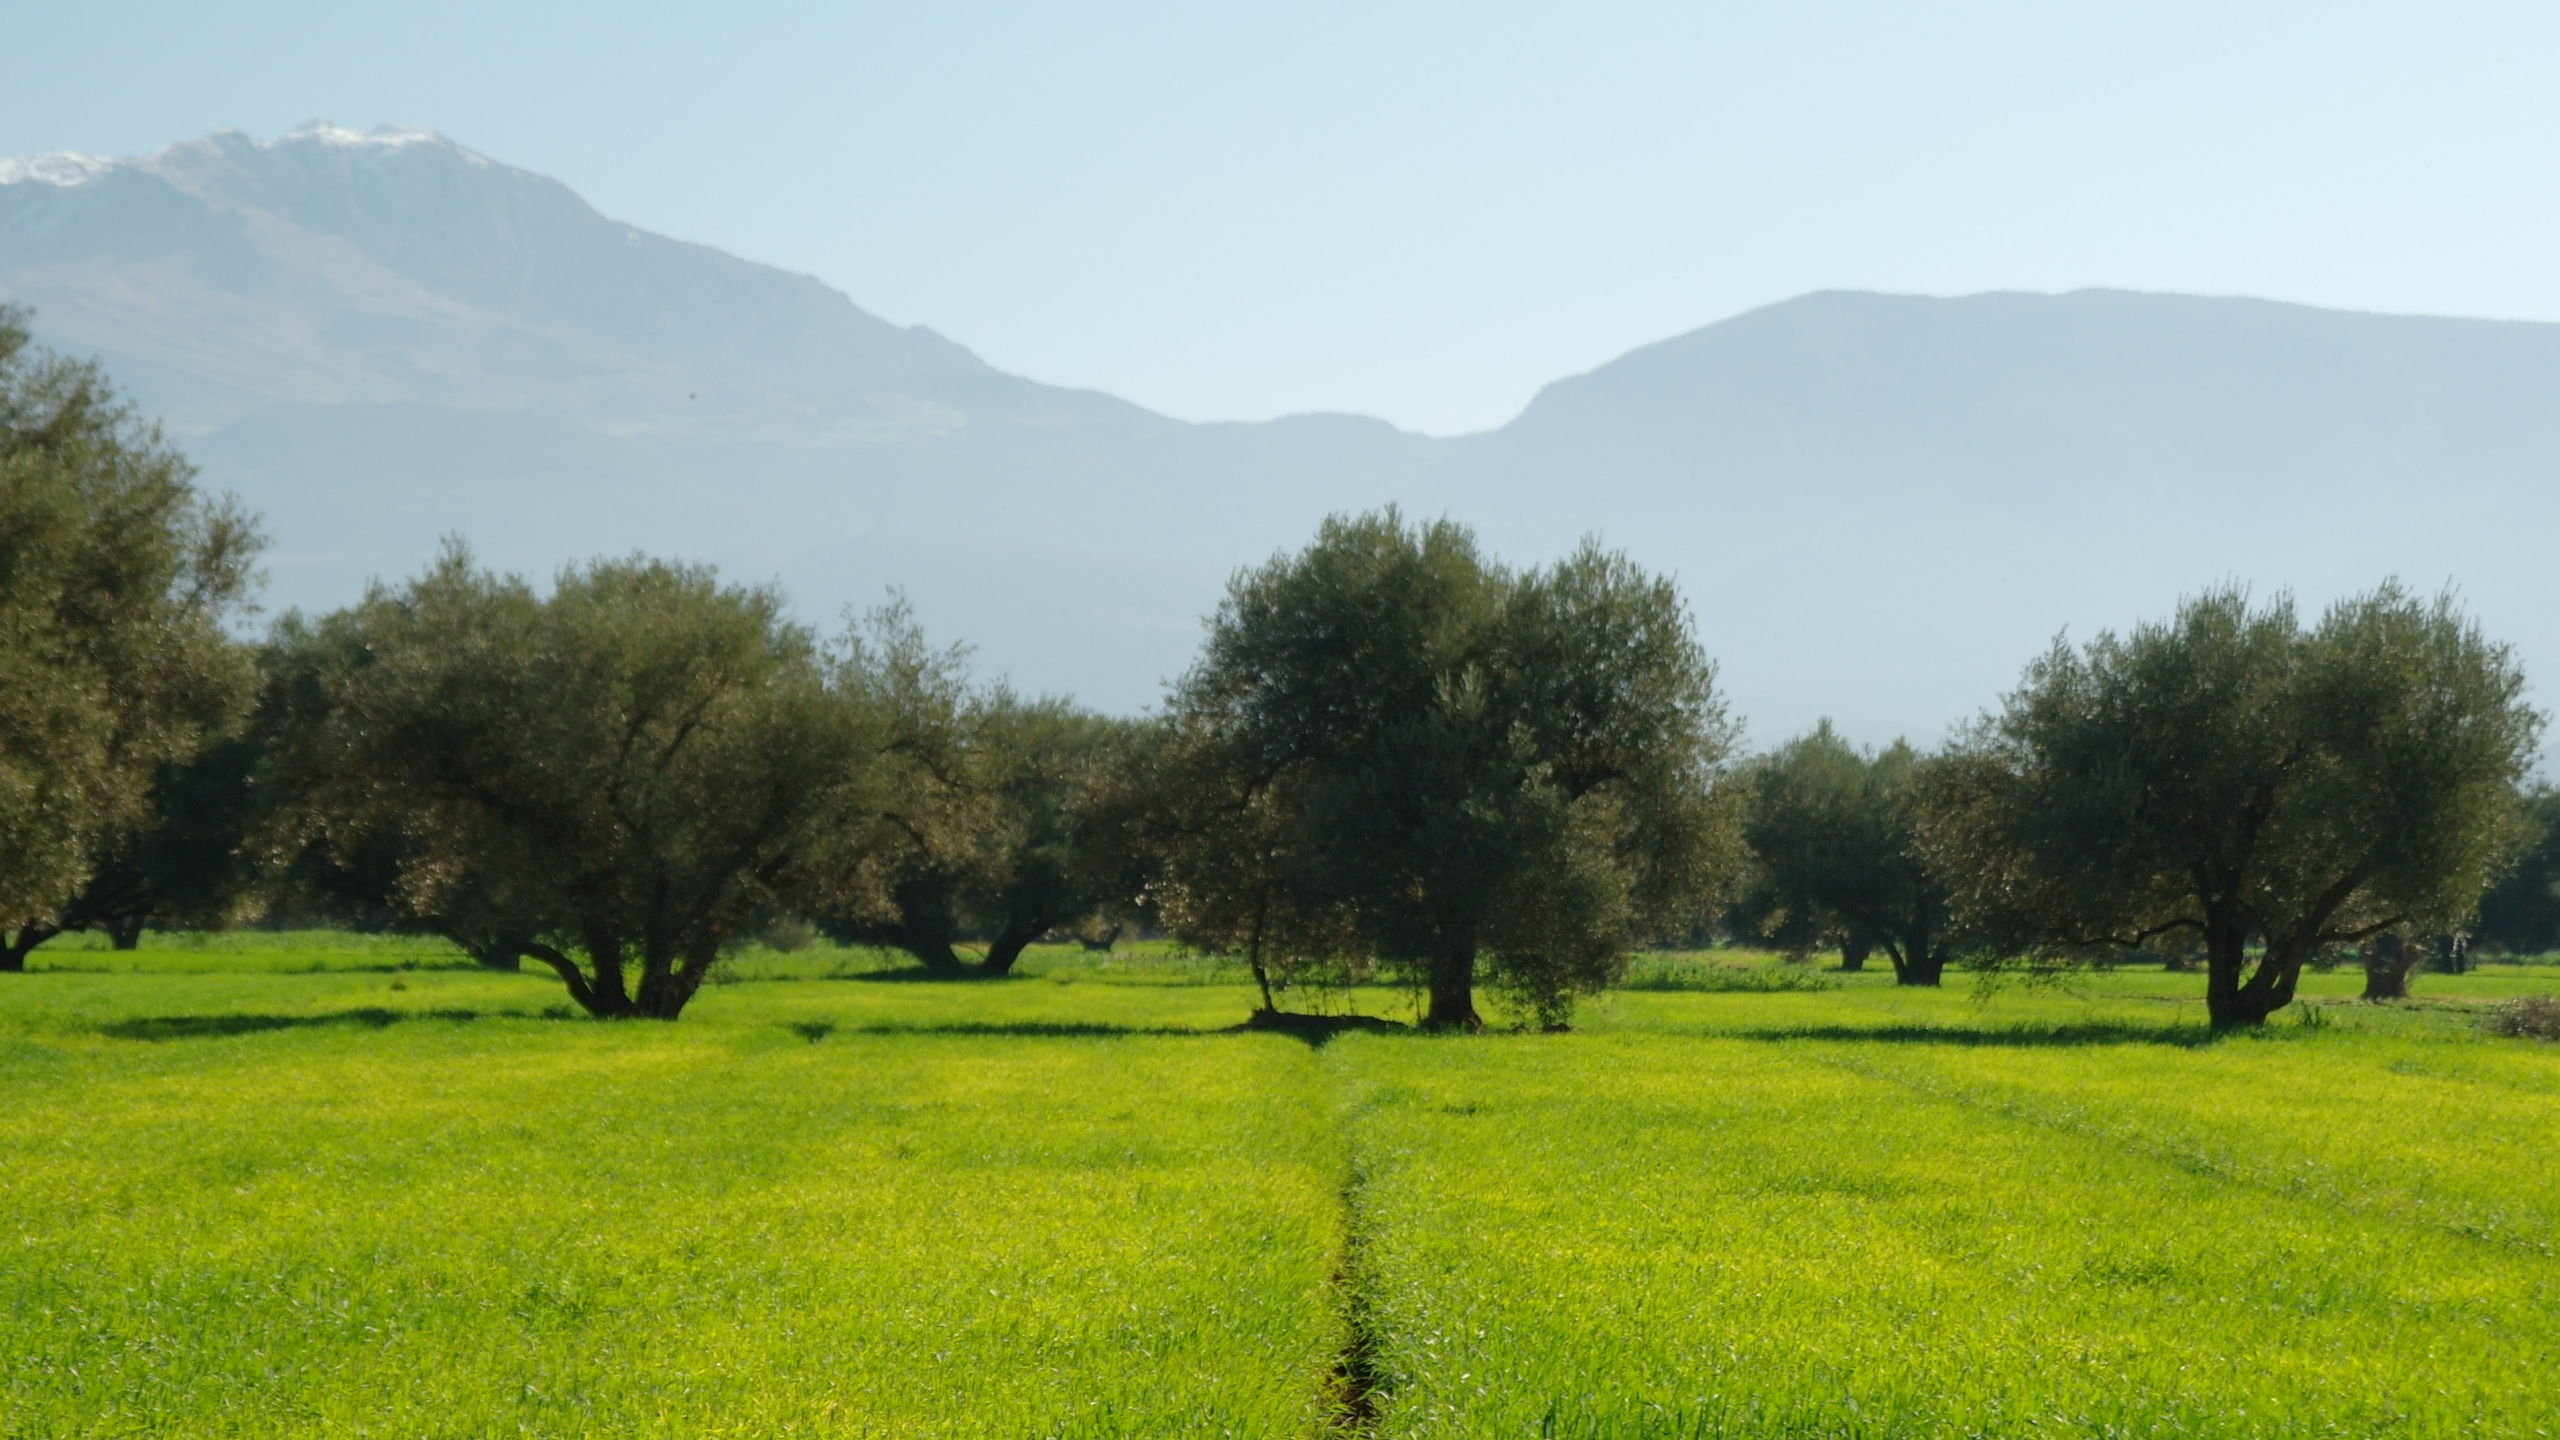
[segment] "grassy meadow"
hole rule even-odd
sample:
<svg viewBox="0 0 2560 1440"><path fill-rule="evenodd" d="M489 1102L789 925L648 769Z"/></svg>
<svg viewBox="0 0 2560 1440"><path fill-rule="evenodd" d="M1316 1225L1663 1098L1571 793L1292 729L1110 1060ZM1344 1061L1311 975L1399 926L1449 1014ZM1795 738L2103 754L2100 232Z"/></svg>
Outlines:
<svg viewBox="0 0 2560 1440"><path fill-rule="evenodd" d="M2416 1003L2366 1007L2341 971L2260 1036L2208 1037L2196 977L2127 969L2063 987L1930 992L1725 953L1645 960L1632 988L1586 1005L1573 1035L1237 1034L1252 993L1232 966L1145 950L1108 959L1043 949L1010 982L918 982L867 951L749 952L675 1024L573 1020L547 977L482 972L433 944L342 936L156 936L129 954L57 942L0 990L0 1436L384 1435L1276 1436L2537 1435L2560 1428L2560 1048L2481 1034L2479 1005L2560 988L2560 967L2420 977ZM1331 1007L1409 1016L1411 997L1386 989L1329 997Z"/></svg>

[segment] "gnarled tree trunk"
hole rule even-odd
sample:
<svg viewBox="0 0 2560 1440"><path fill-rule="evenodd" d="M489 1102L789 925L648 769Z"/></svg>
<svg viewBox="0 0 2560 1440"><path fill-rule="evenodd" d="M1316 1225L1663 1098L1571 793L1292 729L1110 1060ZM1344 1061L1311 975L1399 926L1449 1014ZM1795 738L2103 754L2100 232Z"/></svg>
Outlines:
<svg viewBox="0 0 2560 1440"><path fill-rule="evenodd" d="M2271 942L2253 965L2247 953L2248 928L2245 924L2209 920L2205 932L2208 979L2207 1001L2209 1022L2215 1030L2259 1026L2272 1014L2292 1001L2307 949L2285 941Z"/></svg>
<svg viewBox="0 0 2560 1440"><path fill-rule="evenodd" d="M2371 1001L2407 999L2409 995L2409 980L2423 959L2425 948L2396 934L2386 933L2370 938L2363 946L2365 986L2362 998Z"/></svg>
<svg viewBox="0 0 2560 1440"><path fill-rule="evenodd" d="M1862 972L1874 946L1864 939L1850 939L1843 942L1841 948L1841 969L1845 972Z"/></svg>
<svg viewBox="0 0 2560 1440"><path fill-rule="evenodd" d="M1027 915L1009 916L1003 928L991 939L985 958L978 967L978 974L998 978L1008 976L1023 950L1049 928L1049 919L1045 914L1033 913Z"/></svg>
<svg viewBox="0 0 2560 1440"><path fill-rule="evenodd" d="M957 975L968 973L971 967L953 949L956 930L938 915L913 916L902 913L891 933L892 944L913 956L925 969Z"/></svg>
<svg viewBox="0 0 2560 1440"><path fill-rule="evenodd" d="M1423 1023L1426 1029L1477 1031L1483 1029L1483 1022L1473 1006L1472 999L1476 954L1473 946L1432 959L1428 974L1428 1004Z"/></svg>
<svg viewBox="0 0 2560 1440"><path fill-rule="evenodd" d="M60 928L47 924L31 922L21 926L0 945L0 973L23 973L26 968L26 958L32 950L61 933Z"/></svg>
<svg viewBox="0 0 2560 1440"><path fill-rule="evenodd" d="M1897 986L1940 987L1947 958L1945 950L1932 944L1924 934L1916 939L1887 939L1883 945L1894 968Z"/></svg>

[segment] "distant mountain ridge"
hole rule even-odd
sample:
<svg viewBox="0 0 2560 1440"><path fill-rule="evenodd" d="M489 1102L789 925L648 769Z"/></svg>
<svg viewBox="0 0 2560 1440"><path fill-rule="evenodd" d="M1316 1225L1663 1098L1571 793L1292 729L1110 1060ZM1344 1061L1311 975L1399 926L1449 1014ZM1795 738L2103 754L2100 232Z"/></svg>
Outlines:
<svg viewBox="0 0 2560 1440"><path fill-rule="evenodd" d="M2560 528L2560 326L2348 314L2266 302L2092 291L1945 300L1826 291L1705 326L1547 387L1511 425L1439 441L1350 415L1192 426L1110 397L1005 375L932 330L888 324L819 282L618 224L554 181L510 168L426 130L311 126L268 142L226 131L129 161L69 155L0 162L0 299L34 305L47 343L94 355L170 424L213 483L236 489L270 517L278 604L343 604L368 576L411 572L444 532L466 533L492 563L542 572L567 559L636 548L708 558L749 579L778 575L814 620L903 584L936 632L978 642L987 668L1129 709L1185 662L1227 571L1299 541L1326 511L1394 501L1473 522L1499 554L1535 561L1591 531L1682 577L1738 705L1766 741L1830 713L1863 738L1924 737L1993 697L2052 633L2163 613L2182 592L2232 574L2320 599L2397 572L2425 588L2455 579L2491 631L2560 666L2560 617L2544 557Z"/></svg>

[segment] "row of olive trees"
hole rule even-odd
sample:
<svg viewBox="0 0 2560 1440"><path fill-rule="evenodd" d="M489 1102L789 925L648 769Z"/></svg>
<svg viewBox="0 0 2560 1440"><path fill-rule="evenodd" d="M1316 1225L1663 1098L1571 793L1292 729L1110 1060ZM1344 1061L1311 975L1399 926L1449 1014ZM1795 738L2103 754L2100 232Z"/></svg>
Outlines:
<svg viewBox="0 0 2560 1440"><path fill-rule="evenodd" d="M1006 974L1029 941L1068 926L1105 938L1142 914L1195 947L1245 956L1271 1010L1290 985L1391 976L1427 994L1427 1024L1472 1029L1480 983L1555 1026L1646 942L1695 933L1741 889L1741 918L1796 949L1835 935L1852 965L1881 947L1904 982L1933 985L1956 953L2049 959L2188 936L2205 953L2215 1023L2254 1023L2288 1001L2303 964L2327 947L2396 930L2457 925L2530 836L2518 786L2540 728L2512 660L2453 611L2385 586L2303 626L2289 607L2218 590L2163 623L2041 658L2001 708L1939 755L1858 753L1825 728L1731 773L1735 734L1674 587L1593 546L1529 572L1486 560L1463 527L1384 514L1330 520L1307 549L1239 575L1161 717L1141 724L976 686L895 607L829 644L787 619L775 593L643 558L570 569L546 596L451 549L421 577L315 621L289 615L258 648L231 641L257 539L235 511L195 496L183 463L86 368L33 355L13 319L0 328L0 966L74 925L131 939L145 919L205 922L262 911L440 933L490 965L544 964L596 1015L677 1016L727 951L784 915L909 951L929 972Z"/></svg>
<svg viewBox="0 0 2560 1440"><path fill-rule="evenodd" d="M1480 982L1555 1026L1646 940L1695 928L1739 869L1739 844L1717 784L1734 737L1673 587L1589 546L1553 568L1517 573L1482 558L1464 528L1385 514L1329 521L1310 548L1238 577L1198 662L1154 721L1120 721L968 683L957 651L935 650L896 607L829 643L789 620L771 589L723 585L709 571L637 558L565 570L550 591L478 568L457 543L421 576L318 619L289 614L256 646L225 633L244 613L257 537L233 511L195 496L184 461L116 404L94 370L32 356L15 327L0 358L8 683L0 688L7 964L69 927L103 928L129 946L145 922L209 924L260 916L438 933L490 966L544 965L594 1015L675 1018L729 951L783 917L807 917L841 938L904 947L928 972L1004 975L1032 939L1073 926L1100 939L1141 917L1197 947L1247 955L1269 1008L1305 980L1392 975L1427 991L1429 1024L1473 1029Z"/></svg>
<svg viewBox="0 0 2560 1440"><path fill-rule="evenodd" d="M250 713L175 775L149 845L205 847L231 861L213 904L437 933L493 967L540 962L594 1015L676 1018L727 952L781 915L810 915L841 936L903 946L931 972L1005 974L1028 942L1064 926L1114 927L1143 912L1192 945L1247 955L1273 1009L1280 989L1308 979L1394 974L1429 992L1429 1024L1474 1028L1478 982L1499 984L1539 1021L1562 1024L1576 996L1610 984L1633 947L1695 923L1736 868L1736 843L1714 784L1731 736L1675 592L1596 549L1525 575L1484 562L1462 528L1388 514L1330 522L1309 550L1239 578L1198 664L1153 723L1119 722L965 683L956 652L937 651L893 608L829 646L788 621L770 590L722 586L708 572L639 559L567 570L549 593L477 568L457 545L421 577L315 621L287 615L256 655L260 694ZM982 959L959 957L964 933L985 941Z"/></svg>
<svg viewBox="0 0 2560 1440"><path fill-rule="evenodd" d="M126 940L150 907L141 894L155 877L174 891L204 884L201 847L153 820L171 798L183 814L198 813L185 789L184 773L251 702L255 669L224 628L248 596L258 536L237 509L198 497L185 462L118 400L95 367L47 356L30 347L24 313L0 306L0 970L23 970L28 951L67 928L107 927Z"/></svg>
<svg viewBox="0 0 2560 1440"><path fill-rule="evenodd" d="M230 633L247 614L259 537L234 506L198 496L185 461L116 397L97 370L33 350L21 312L0 309L0 969L22 970L30 950L69 929L100 929L130 947L145 923L213 925L269 913L442 934L492 966L542 962L595 1014L676 1016L726 949L779 914L808 914L958 964L915 936L980 923L993 929L985 966L1001 972L1028 939L1094 908L1063 861L1068 796L1116 724L963 682L955 652L935 652L894 608L830 646L788 621L772 591L721 585L706 571L639 559L567 571L550 594L476 569L458 547L418 579L316 621L288 615L259 646Z"/></svg>
<svg viewBox="0 0 2560 1440"><path fill-rule="evenodd" d="M1794 949L1836 937L1851 966L1881 947L1904 983L1934 985L1955 953L2054 960L2143 946L2190 944L2203 952L2209 1013L2216 1026L2256 1024L2291 1000L2304 966L2332 948L2399 932L2461 929L2541 830L2523 783L2542 727L2510 651L2485 640L2445 597L2429 602L2388 584L2302 624L2288 600L2256 605L2235 588L2191 599L2172 620L2042 656L2003 704L1938 754L1922 758L1903 745L1863 755L1825 727L1753 762L1746 773L1745 830L1759 863L1743 916ZM2551 874L2537 870L2547 910Z"/></svg>

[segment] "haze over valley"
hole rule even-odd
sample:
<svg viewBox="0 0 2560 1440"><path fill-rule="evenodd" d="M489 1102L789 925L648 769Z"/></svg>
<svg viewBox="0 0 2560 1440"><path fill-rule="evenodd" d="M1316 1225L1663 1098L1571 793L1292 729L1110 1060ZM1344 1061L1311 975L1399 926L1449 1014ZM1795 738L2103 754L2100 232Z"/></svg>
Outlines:
<svg viewBox="0 0 2560 1440"><path fill-rule="evenodd" d="M1191 425L1105 395L1001 373L952 337L884 322L820 282L614 222L568 189L422 130L309 127L271 142L225 131L128 161L56 156L0 162L0 300L32 306L45 343L100 359L220 487L242 494L274 535L268 607L334 608L371 578L409 575L453 532L496 567L546 574L566 560L636 549L713 561L734 577L778 579L814 623L903 587L935 637L974 644L981 669L1114 710L1138 710L1189 660L1228 573L1302 541L1324 513L1394 503L1473 524L1490 551L1521 564L1555 557L1588 532L1681 579L1734 706L1765 744L1831 715L1858 740L1932 739L2001 692L2050 637L2167 613L2180 595L2232 575L2318 603L2395 573L2422 589L2457 583L2474 615L2541 674L2560 659L2544 549L2560 513L2560 326L2343 313L2256 301L2097 291L1928 298L1828 291L1748 312L1556 382L1498 430L1434 439L1355 415Z"/></svg>

